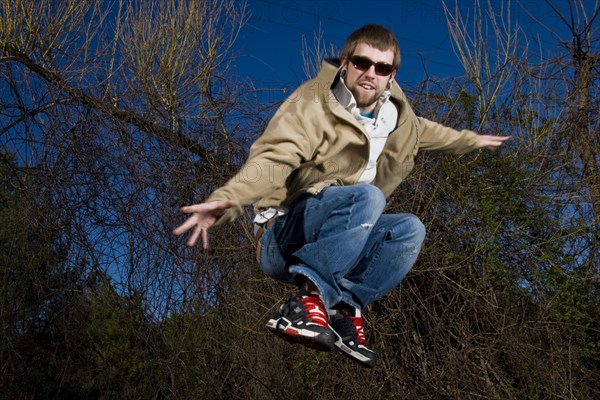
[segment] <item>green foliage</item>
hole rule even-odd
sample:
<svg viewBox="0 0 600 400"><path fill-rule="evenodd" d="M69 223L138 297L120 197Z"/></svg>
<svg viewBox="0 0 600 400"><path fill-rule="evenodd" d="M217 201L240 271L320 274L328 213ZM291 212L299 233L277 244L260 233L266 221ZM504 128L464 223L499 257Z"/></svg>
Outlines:
<svg viewBox="0 0 600 400"><path fill-rule="evenodd" d="M590 296L589 282L581 271L569 271L555 266L549 269L546 274L546 282L548 317L562 326L572 343L581 349L583 355L592 359L600 356L600 349L598 340L597 323L599 315L598 309L594 308Z"/></svg>
<svg viewBox="0 0 600 400"><path fill-rule="evenodd" d="M470 129L476 129L476 123L478 122L477 115L478 104L477 103L477 97L471 94L464 90L459 91L458 99L460 104L460 108L463 110L464 116L464 125Z"/></svg>
<svg viewBox="0 0 600 400"><path fill-rule="evenodd" d="M143 311L136 302L116 294L108 279L104 276L98 275L94 282L87 283L92 286L86 291L87 309L87 325L85 331L88 343L80 359L87 366L86 373L80 376L83 392L97 393L99 399L128 398L154 398L161 390L160 365L155 353L155 347L146 343L153 338L154 325L144 320Z"/></svg>
<svg viewBox="0 0 600 400"><path fill-rule="evenodd" d="M16 163L13 155L3 151L0 154L0 296L0 314L2 330L2 339L0 353L2 376L0 384L19 397L23 388L36 388L43 387L51 391L55 390L57 383L52 374L62 367L57 353L62 349L52 339L61 333L54 331L55 321L61 318L61 307L77 277L69 271L61 272L58 266L63 258L55 230L48 223L52 216L52 210L38 210L33 208L29 190L32 185ZM42 213L46 218L40 219Z"/></svg>

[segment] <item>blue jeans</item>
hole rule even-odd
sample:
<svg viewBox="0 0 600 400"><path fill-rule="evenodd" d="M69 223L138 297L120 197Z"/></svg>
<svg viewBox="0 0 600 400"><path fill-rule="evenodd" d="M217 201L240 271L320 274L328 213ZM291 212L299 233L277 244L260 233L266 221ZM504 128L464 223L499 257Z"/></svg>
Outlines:
<svg viewBox="0 0 600 400"><path fill-rule="evenodd" d="M318 288L326 308L330 308L341 301L358 308L363 308L388 293L400 283L415 263L425 236L425 228L419 219L411 214L383 214L386 201L382 192L374 186L366 184L328 187L315 196L306 197L298 201L285 215L278 217L274 224L261 236L260 265L266 274L276 279L292 283L299 283L308 277Z"/></svg>

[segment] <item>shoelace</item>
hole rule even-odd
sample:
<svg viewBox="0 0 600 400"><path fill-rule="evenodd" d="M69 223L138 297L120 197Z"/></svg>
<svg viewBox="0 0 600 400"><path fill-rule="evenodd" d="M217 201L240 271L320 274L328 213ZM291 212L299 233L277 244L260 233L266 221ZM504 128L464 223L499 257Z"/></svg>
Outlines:
<svg viewBox="0 0 600 400"><path fill-rule="evenodd" d="M366 336L364 330L364 319L361 317L357 317L349 315L347 312L344 312L345 316L350 319L351 322L354 327L356 335L357 335L358 342L366 347L367 343Z"/></svg>
<svg viewBox="0 0 600 400"><path fill-rule="evenodd" d="M299 299L303 304L306 315L309 322L315 323L324 327L328 327L328 319L327 314L325 311L324 306L320 298L313 296L304 296Z"/></svg>

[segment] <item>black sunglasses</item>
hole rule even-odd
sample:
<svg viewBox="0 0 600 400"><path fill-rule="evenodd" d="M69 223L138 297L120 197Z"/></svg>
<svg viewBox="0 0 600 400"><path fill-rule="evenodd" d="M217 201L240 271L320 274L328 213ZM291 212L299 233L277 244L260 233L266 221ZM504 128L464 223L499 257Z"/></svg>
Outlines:
<svg viewBox="0 0 600 400"><path fill-rule="evenodd" d="M370 59L366 57L357 55L352 55L349 59L353 66L360 71L367 71L373 64L375 67L375 73L380 76L388 76L394 71L394 67L390 64L382 62L375 62Z"/></svg>

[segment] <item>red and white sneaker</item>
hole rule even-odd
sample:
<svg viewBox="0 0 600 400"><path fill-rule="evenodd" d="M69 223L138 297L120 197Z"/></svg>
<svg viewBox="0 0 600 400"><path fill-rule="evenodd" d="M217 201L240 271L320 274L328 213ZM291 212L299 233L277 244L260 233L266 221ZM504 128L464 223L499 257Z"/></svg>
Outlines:
<svg viewBox="0 0 600 400"><path fill-rule="evenodd" d="M364 319L362 318L360 310L349 307L348 309L335 309L329 310L329 324L336 337L335 346L345 354L355 361L357 361L362 365L371 368L375 365L377 358L376 353L371 350L367 347L367 341L364 329Z"/></svg>
<svg viewBox="0 0 600 400"><path fill-rule="evenodd" d="M336 336L329 326L328 316L323 304L318 296L300 294L295 296L288 301L281 305L279 310L274 317L269 320L266 325L268 329L278 336L292 343L298 343L310 348L322 351L328 351L333 349Z"/></svg>

